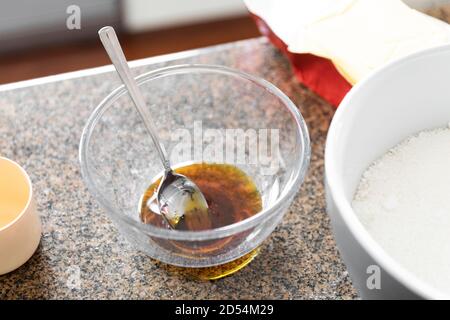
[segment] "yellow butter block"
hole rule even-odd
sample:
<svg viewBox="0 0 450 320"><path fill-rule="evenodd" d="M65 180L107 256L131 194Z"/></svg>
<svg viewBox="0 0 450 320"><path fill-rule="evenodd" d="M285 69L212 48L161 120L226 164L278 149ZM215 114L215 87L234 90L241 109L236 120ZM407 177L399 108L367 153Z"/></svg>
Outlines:
<svg viewBox="0 0 450 320"><path fill-rule="evenodd" d="M249 10L264 20L278 37L286 43L290 52L297 53L309 53L331 60L340 74L352 84L356 83L373 71L394 59L428 48L450 43L450 26L446 23L410 8L400 0L249 0L245 0Z"/></svg>

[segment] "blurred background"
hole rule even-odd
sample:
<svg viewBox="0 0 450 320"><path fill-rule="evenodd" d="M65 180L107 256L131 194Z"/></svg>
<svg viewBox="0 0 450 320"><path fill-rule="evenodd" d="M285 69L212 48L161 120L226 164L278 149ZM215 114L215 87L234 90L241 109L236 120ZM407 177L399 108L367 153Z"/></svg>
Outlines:
<svg viewBox="0 0 450 320"><path fill-rule="evenodd" d="M113 25L118 32L128 60L133 60L158 55L234 41L258 36L259 33L242 0L0 0L0 84L23 80L104 65L110 63L97 37L97 30L104 25ZM448 0L404 0L408 5L450 22ZM447 9L442 9L442 4L447 4Z"/></svg>
<svg viewBox="0 0 450 320"><path fill-rule="evenodd" d="M7 83L103 65L110 63L97 37L97 30L103 25L113 25L117 30L127 58L131 60L244 39L258 36L259 32L249 15L242 0L0 0L0 84Z"/></svg>

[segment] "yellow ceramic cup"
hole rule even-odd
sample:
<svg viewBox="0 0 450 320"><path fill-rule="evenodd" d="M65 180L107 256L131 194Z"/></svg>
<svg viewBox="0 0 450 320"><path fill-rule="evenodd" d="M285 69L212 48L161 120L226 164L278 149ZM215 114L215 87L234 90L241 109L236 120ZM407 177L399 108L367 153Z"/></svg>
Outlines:
<svg viewBox="0 0 450 320"><path fill-rule="evenodd" d="M26 172L16 162L0 156L0 275L14 270L26 262L34 253L39 243L41 235L41 225L33 195L32 187L30 179Z"/></svg>

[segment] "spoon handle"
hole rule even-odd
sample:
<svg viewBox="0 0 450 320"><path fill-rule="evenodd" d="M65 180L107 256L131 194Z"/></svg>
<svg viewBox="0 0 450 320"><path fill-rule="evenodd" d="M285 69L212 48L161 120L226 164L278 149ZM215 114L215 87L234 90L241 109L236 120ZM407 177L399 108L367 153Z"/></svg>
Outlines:
<svg viewBox="0 0 450 320"><path fill-rule="evenodd" d="M100 29L98 33L101 41L110 59L119 75L138 111L144 123L146 128L152 139L157 149L166 173L171 171L170 162L163 144L161 143L154 124L153 120L149 111L146 107L145 101L141 93L133 76L132 75L124 54L113 27L107 26Z"/></svg>

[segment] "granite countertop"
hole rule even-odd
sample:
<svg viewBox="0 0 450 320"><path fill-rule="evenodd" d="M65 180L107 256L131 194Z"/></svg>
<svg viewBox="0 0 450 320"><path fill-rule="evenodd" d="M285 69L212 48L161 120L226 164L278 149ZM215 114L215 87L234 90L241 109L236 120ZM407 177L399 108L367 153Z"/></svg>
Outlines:
<svg viewBox="0 0 450 320"><path fill-rule="evenodd" d="M43 225L42 240L36 253L26 264L9 274L0 276L0 299L26 299L37 298L60 299L313 299L353 299L357 296L336 248L325 206L323 183L323 155L327 130L334 111L332 107L296 81L286 59L264 39L258 38L224 45L142 60L134 63L136 74L164 66L185 63L204 63L230 66L262 77L272 82L288 95L299 108L309 127L312 145L311 165L305 181L283 221L263 244L260 255L246 267L234 275L215 281L193 280L171 273L159 263L131 247L115 228L104 211L88 192L81 178L78 160L78 150L81 132L95 106L121 82L110 66L16 84L0 86L0 154L21 163L30 175Z"/></svg>

